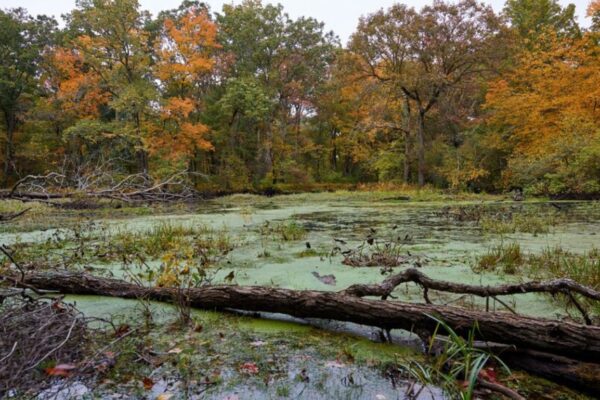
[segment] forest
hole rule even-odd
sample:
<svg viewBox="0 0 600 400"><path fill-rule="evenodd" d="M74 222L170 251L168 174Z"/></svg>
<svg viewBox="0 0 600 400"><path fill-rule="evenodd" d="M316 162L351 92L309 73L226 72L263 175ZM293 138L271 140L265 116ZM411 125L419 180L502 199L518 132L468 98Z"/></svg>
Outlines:
<svg viewBox="0 0 600 400"><path fill-rule="evenodd" d="M600 1L592 0L584 12L557 0L508 0L500 10L475 0L434 0L416 8L398 2L387 8L368 7L345 43L321 21L309 16L292 17L283 5L259 0L240 0L214 9L209 2L186 0L153 14L135 0L73 0L74 8L59 19L15 7L0 10L0 399L67 400L71 399L226 400L266 399L471 400L589 400L600 396Z"/></svg>
<svg viewBox="0 0 600 400"><path fill-rule="evenodd" d="M192 172L192 187L204 193L264 192L270 190L297 191L369 185L413 185L497 193L516 187L539 196L592 197L600 194L600 106L599 2L591 2L587 11L594 23L585 29L577 25L574 6L562 7L555 1L509 0L501 15L477 1L438 2L418 10L400 4L363 16L346 46L320 22L308 17L291 19L282 7L250 0L212 12L207 4L186 0L178 7L153 17L134 0L104 1L79 0L61 28L51 16L30 16L25 9L1 10L0 109L2 116L2 183L6 188L27 175L62 174L62 185L76 189L107 185L106 180L141 173L158 180L182 171Z"/></svg>

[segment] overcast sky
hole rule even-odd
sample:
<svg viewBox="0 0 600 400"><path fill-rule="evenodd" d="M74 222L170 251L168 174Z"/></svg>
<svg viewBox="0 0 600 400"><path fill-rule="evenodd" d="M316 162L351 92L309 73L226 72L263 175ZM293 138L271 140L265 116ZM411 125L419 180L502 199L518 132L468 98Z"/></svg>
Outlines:
<svg viewBox="0 0 600 400"><path fill-rule="evenodd" d="M328 30L333 30L341 39L344 44L355 29L360 16L368 14L381 8L386 8L399 1L390 0L289 0L269 1L263 0L264 3L270 2L283 4L286 10L292 17L307 16L313 17L325 23ZM68 12L75 6L75 0L0 0L0 8L24 7L33 15L42 14L53 15L58 18L63 14ZM154 14L161 10L175 8L180 4L180 0L140 0L143 8L149 10ZM585 10L587 6L588 0L558 0L561 4L565 5L572 2L576 4L580 23L585 26L589 26L589 22L585 17ZM207 2L213 11L220 11L224 3L238 3L242 1L220 0L208 0ZM493 6L495 10L500 11L505 0L484 0ZM405 0L401 2L418 8L428 2L415 0Z"/></svg>

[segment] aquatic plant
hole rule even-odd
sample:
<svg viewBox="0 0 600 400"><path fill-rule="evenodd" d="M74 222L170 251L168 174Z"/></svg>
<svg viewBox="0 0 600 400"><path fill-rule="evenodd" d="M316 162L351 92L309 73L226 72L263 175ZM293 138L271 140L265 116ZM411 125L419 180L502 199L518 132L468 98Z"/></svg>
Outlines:
<svg viewBox="0 0 600 400"><path fill-rule="evenodd" d="M505 273L510 274L515 274L526 260L519 244L514 242L507 244L501 243L493 247L486 253L480 256L477 261L476 265L474 269L478 272L485 271L493 271L499 268Z"/></svg>
<svg viewBox="0 0 600 400"><path fill-rule="evenodd" d="M512 373L507 365L498 357L480 348L476 347L475 342L476 333L478 329L477 325L472 327L467 338L460 337L450 326L440 319L433 316L428 316L437 322L437 326L430 339L428 350L429 355L436 354L430 358L428 363L412 360L407 363L401 364L401 368L411 377L426 387L433 387L438 386L451 398L467 400L473 399L474 391L479 381L494 375L493 368L486 368L490 363L497 364L507 374Z"/></svg>
<svg viewBox="0 0 600 400"><path fill-rule="evenodd" d="M301 224L293 220L271 223L268 221L261 226L260 231L261 236L274 238L286 242L300 240L306 237L307 231Z"/></svg>
<svg viewBox="0 0 600 400"><path fill-rule="evenodd" d="M491 249L486 253L478 257L473 269L477 272L499 270L508 274L522 274L537 280L547 280L561 278L567 278L600 291L600 249L595 248L585 253L579 253L571 252L560 247L546 248L539 254L524 254L518 243L505 244L501 243ZM571 306L577 302L577 307L584 306L591 307L595 315L600 315L600 306L595 302L590 302L585 298L572 294L573 298L566 295L552 296L553 300L557 300L564 305Z"/></svg>
<svg viewBox="0 0 600 400"><path fill-rule="evenodd" d="M410 262L412 258L410 252L406 251L404 246L410 239L409 235L399 235L396 231L397 227L395 225L391 230L390 238L376 238L378 232L372 227L363 241L357 247L348 247L346 241L339 239L334 239L335 244L331 252L330 257L340 254L344 255L342 264L354 267L376 267L393 268Z"/></svg>
<svg viewBox="0 0 600 400"><path fill-rule="evenodd" d="M510 211L504 214L500 212L482 215L478 222L479 225L484 232L498 234L529 233L535 235L550 233L552 227L557 226L561 221L561 216L555 212L548 212L544 213L529 211Z"/></svg>

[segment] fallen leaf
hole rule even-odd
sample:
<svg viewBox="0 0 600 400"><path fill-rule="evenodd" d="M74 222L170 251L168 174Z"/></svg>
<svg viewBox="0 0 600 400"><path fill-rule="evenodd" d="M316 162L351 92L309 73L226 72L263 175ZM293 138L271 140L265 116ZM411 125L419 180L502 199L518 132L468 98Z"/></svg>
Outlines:
<svg viewBox="0 0 600 400"><path fill-rule="evenodd" d="M45 369L45 371L48 375L53 376L68 377L72 375L74 370L77 368L75 365L69 364L59 364L54 367L50 367Z"/></svg>
<svg viewBox="0 0 600 400"><path fill-rule="evenodd" d="M156 397L156 400L168 400L173 397L173 394L169 393L163 393Z"/></svg>
<svg viewBox="0 0 600 400"><path fill-rule="evenodd" d="M242 372L248 373L249 374L254 375L259 373L259 369L257 365L255 363L251 362L247 362L247 363L242 364L241 368Z"/></svg>
<svg viewBox="0 0 600 400"><path fill-rule="evenodd" d="M497 376L496 371L492 368L483 368L479 373L479 377L493 383L497 383Z"/></svg>
<svg viewBox="0 0 600 400"><path fill-rule="evenodd" d="M151 390L154 385L154 381L150 378L148 377L144 377L143 380L143 385L145 390Z"/></svg>
<svg viewBox="0 0 600 400"><path fill-rule="evenodd" d="M177 347L174 348L168 351L169 354L180 354L182 351L183 350Z"/></svg>
<svg viewBox="0 0 600 400"><path fill-rule="evenodd" d="M114 332L115 337L119 338L125 335L125 334L129 333L130 329L130 326L126 324L122 324L116 329L115 334Z"/></svg>

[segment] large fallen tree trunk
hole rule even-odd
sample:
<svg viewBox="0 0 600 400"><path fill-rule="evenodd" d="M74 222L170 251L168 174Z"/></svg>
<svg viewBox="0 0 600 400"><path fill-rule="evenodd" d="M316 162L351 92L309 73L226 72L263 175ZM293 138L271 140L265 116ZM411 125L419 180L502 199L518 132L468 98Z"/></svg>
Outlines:
<svg viewBox="0 0 600 400"><path fill-rule="evenodd" d="M189 289L186 294L192 307L211 310L235 309L248 311L281 313L302 318L318 318L345 321L388 329L402 329L415 332L433 332L437 324L432 315L441 318L460 335L467 335L473 326L477 326L478 339L512 345L519 349L535 350L565 356L576 360L596 362L600 359L600 327L582 325L564 321L556 321L498 312L493 313L446 306L366 299L341 293L313 291L300 291L263 287L209 286ZM22 283L41 289L58 291L65 294L78 294L101 295L128 298L141 298L170 302L179 294L175 288L142 287L119 280L103 278L82 274L53 272L27 275Z"/></svg>
<svg viewBox="0 0 600 400"><path fill-rule="evenodd" d="M414 282L427 289L486 296L533 292L562 293L571 290L588 298L596 299L598 292L567 280L489 287L472 286L432 280L416 270L408 270L389 278L379 285L356 285L340 292L299 291L261 287L215 286L191 289L186 292L191 305L197 308L212 310L242 310L256 312L282 313L301 318L318 318L351 322L389 329L397 328L429 335L436 327L437 323L432 316L442 319L460 335L467 336L474 325L478 327L477 337L486 341L479 344L498 355L511 366L594 395L600 395L600 328L561 321L553 321L504 313L493 313L443 306L363 299L362 295L389 297L396 286L406 282ZM66 294L99 295L126 298L142 298L172 303L181 293L177 289L143 287L118 280L73 273L42 273L16 278L3 278L23 288L57 291Z"/></svg>

